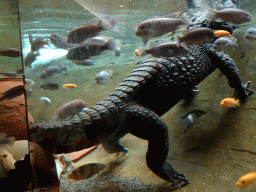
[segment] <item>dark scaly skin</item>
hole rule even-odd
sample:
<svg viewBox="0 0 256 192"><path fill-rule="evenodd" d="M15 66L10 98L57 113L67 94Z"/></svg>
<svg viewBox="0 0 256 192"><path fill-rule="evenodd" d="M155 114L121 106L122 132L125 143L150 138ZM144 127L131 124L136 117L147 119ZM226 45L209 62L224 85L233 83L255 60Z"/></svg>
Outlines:
<svg viewBox="0 0 256 192"><path fill-rule="evenodd" d="M66 153L88 148L94 145L102 143L105 150L109 152L125 152L129 151L119 143L119 139L128 133L130 133L140 138L148 140L148 149L146 157L147 164L150 169L161 178L173 183L180 188L174 179L189 182L184 175L175 171L169 163L165 161L169 152L168 132L166 124L159 118L164 114L188 94L202 81L209 75L218 68L227 78L231 87L235 89L239 97L243 99L254 92L243 85L237 68L232 60L225 54L216 52L213 48L211 44L200 44L189 46L189 52L183 56L176 58L153 58L145 60L136 67L131 73L107 98L93 106L87 108L84 112L80 112L70 120L64 121L61 125L50 121L31 124L30 133L38 131L33 136L33 141L48 149L54 153Z"/></svg>

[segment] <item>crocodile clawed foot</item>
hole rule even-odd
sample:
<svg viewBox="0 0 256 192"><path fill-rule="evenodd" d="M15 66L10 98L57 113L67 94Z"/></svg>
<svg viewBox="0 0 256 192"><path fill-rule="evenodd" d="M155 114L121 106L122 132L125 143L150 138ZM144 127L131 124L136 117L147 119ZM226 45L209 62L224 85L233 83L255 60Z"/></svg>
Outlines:
<svg viewBox="0 0 256 192"><path fill-rule="evenodd" d="M173 168L169 163L165 162L165 166L164 164L165 169L168 173L170 182L174 184L177 188L181 189L181 188L176 181L176 180L185 182L185 183L189 184L190 182L186 177L184 174L179 173L173 169Z"/></svg>
<svg viewBox="0 0 256 192"><path fill-rule="evenodd" d="M254 93L254 91L248 88L250 85L251 81L247 81L243 86L243 89L239 90L236 90L235 93L235 98L237 98L241 99L242 102L246 100L247 97Z"/></svg>

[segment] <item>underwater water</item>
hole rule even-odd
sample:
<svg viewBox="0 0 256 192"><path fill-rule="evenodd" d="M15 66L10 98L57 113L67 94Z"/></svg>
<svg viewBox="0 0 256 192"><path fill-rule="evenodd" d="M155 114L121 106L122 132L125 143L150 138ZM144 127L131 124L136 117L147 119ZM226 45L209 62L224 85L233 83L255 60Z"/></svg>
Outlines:
<svg viewBox="0 0 256 192"><path fill-rule="evenodd" d="M140 37L136 36L136 28L142 21L155 16L162 16L180 12L179 18L184 12L191 18L197 15L204 14L210 7L214 8L221 5L229 5L236 1L223 1L201 0L193 1L194 8L188 9L188 1L170 0L157 1L113 0L106 1L98 0L91 1L85 0L79 0L80 4L74 0L60 0L50 1L26 0L12 1L5 1L1 0L0 33L1 48L13 47L22 50L22 57L13 58L0 56L1 62L0 71L10 71L14 72L23 65L25 78L29 82L26 91L27 110L33 117L35 121L61 120L57 117L73 111L77 112L74 106L77 102L67 110L62 109L63 104L78 99L84 101L82 108L92 106L107 97L140 63L149 56L139 57L134 54L136 49L147 48ZM178 182L184 191L241 191L236 185L239 178L248 173L255 172L256 164L255 97L255 92L240 107L222 108L220 103L224 98L233 97L233 89L229 87L227 79L220 71L216 70L198 85L199 93L188 105L182 100L161 117L168 127L169 135L169 150L167 161L180 173L185 174L190 183ZM94 149L90 153L78 160L61 175L64 164L56 161L55 166L46 159L53 160L39 151L35 156L31 146L33 163L40 167L46 167L45 172L50 174L56 171L60 179L59 191L174 191L179 190L175 185L161 179L152 172L147 166L145 158L147 151L147 141L128 134L119 140L123 146L129 149L128 153L123 154L109 153L105 152L101 145ZM67 59L68 49L58 48L50 41L51 34L56 33L67 39L69 32L95 18L109 16L116 19L117 23L113 30L101 31L100 35L110 37L121 42L120 55L115 55L114 51L109 51L89 58L94 65L85 66L79 65ZM238 1L238 7L250 13L251 21L239 25L231 35L237 39L238 48L225 51L235 63L239 70L243 83L251 81L250 89L256 91L256 59L255 55L256 41L248 41L244 36L246 30L251 27L256 27L255 3L251 0ZM198 118L190 130L184 133L182 116L195 109L199 109L206 112L202 117ZM177 40L177 35L181 36L182 32L178 31L174 34L164 34L149 41ZM49 45L41 47L36 51L32 51L29 36L34 40L40 38ZM61 66L64 71L42 78L42 74L51 66ZM102 83L98 83L96 76L103 70L108 70L110 76ZM43 84L54 82L58 88L53 90L41 88ZM37 54L33 62L26 64L26 59L30 53ZM252 185L243 191L256 191L256 184ZM154 90L147 98L154 98ZM22 73L17 77L23 77ZM41 162L45 157L46 161Z"/></svg>

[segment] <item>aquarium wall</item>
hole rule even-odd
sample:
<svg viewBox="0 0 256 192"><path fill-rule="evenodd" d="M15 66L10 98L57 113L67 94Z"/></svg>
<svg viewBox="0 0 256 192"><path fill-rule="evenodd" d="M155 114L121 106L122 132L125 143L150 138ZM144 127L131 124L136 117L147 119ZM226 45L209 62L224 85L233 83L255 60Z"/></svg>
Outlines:
<svg viewBox="0 0 256 192"><path fill-rule="evenodd" d="M21 0L0 0L0 61L0 183L14 191L177 191L181 189L187 191L241 191L255 191L255 146L256 142L255 121L256 59L254 53L256 49L256 26L254 1L186 0L143 1L125 0L113 1L93 0L57 0L53 1Z"/></svg>

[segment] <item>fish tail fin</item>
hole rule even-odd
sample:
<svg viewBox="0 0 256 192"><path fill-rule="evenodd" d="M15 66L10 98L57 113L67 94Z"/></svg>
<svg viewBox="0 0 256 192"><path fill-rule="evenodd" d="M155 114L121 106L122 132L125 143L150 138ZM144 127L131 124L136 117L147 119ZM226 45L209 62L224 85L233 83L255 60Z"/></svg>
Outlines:
<svg viewBox="0 0 256 192"><path fill-rule="evenodd" d="M109 76L110 78L113 74L113 70L112 69L108 69L106 72L110 75Z"/></svg>
<svg viewBox="0 0 256 192"><path fill-rule="evenodd" d="M7 139L7 144L12 147L13 146L15 141L15 137L10 137L8 138Z"/></svg>
<svg viewBox="0 0 256 192"><path fill-rule="evenodd" d="M237 38L234 38L233 42L235 47L238 47L237 40Z"/></svg>
<svg viewBox="0 0 256 192"><path fill-rule="evenodd" d="M241 105L240 100L238 98L236 101L236 106L240 107Z"/></svg>
<svg viewBox="0 0 256 192"><path fill-rule="evenodd" d="M206 18L211 19L209 20L214 20L216 17L216 10L215 10L211 8L209 8L207 15L206 13Z"/></svg>
<svg viewBox="0 0 256 192"><path fill-rule="evenodd" d="M140 57L144 57L146 54L147 56L147 54L146 50L141 48L140 50L139 48L139 55Z"/></svg>
<svg viewBox="0 0 256 192"><path fill-rule="evenodd" d="M109 42L109 49L113 51L115 54L115 56L119 57L120 55L120 50L122 45L120 40L119 39L113 40L115 39L110 39Z"/></svg>
<svg viewBox="0 0 256 192"><path fill-rule="evenodd" d="M110 31L115 29L115 25L117 24L117 20L115 18L108 16L100 18L101 21L100 24L103 28L103 30Z"/></svg>
<svg viewBox="0 0 256 192"><path fill-rule="evenodd" d="M182 42L182 37L181 37L177 35L177 42L180 46Z"/></svg>
<svg viewBox="0 0 256 192"><path fill-rule="evenodd" d="M183 13L181 17L180 18L184 24L191 25L192 23L192 22L189 18L186 13Z"/></svg>

